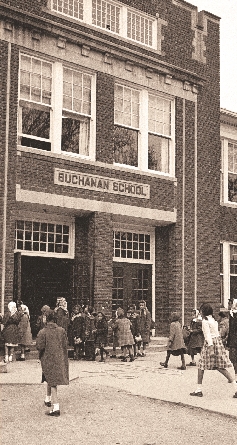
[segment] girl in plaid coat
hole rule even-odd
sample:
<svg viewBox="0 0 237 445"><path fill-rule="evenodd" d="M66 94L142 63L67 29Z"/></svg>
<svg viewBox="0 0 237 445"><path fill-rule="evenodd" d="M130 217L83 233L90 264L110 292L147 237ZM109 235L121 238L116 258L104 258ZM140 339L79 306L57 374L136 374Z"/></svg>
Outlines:
<svg viewBox="0 0 237 445"><path fill-rule="evenodd" d="M131 329L131 323L129 319L124 316L124 312L122 308L118 308L117 313L118 317L116 321L115 322L114 328L117 333L118 337L118 343L121 348L123 353L123 357L122 361L125 362L127 361L126 354L128 349L129 354L130 358L130 362L134 361L133 348L134 341Z"/></svg>
<svg viewBox="0 0 237 445"><path fill-rule="evenodd" d="M205 370L212 370L216 369L228 379L229 383L231 383L235 391L234 398L237 398L237 383L231 375L226 368L231 367L232 365L228 357L225 349L222 342L218 329L218 323L213 317L213 310L210 304L205 304L201 305L200 311L202 315L203 319L202 324L202 329L204 336L204 344L200 355L200 359L198 367L198 382L197 389L189 395L193 396L203 397L202 388L202 383Z"/></svg>

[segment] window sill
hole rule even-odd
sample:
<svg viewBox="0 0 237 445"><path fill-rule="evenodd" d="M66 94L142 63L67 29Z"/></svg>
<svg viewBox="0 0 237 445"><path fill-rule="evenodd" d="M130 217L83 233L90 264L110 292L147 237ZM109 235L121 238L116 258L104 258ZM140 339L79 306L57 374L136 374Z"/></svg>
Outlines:
<svg viewBox="0 0 237 445"><path fill-rule="evenodd" d="M220 204L222 207L235 208L237 209L237 201L236 203L232 202L221 202Z"/></svg>
<svg viewBox="0 0 237 445"><path fill-rule="evenodd" d="M120 172L130 172L137 175L142 176L146 176L152 178L158 178L173 182L177 185L177 180L175 177L164 174L158 172L141 170L135 167L131 167L118 164L117 165L100 162L89 158L78 155L76 156L72 154L56 153L46 151L30 147L26 147L19 145L17 147L18 155L22 152L26 153L30 153L38 155L56 159L69 160L76 163L82 163Z"/></svg>

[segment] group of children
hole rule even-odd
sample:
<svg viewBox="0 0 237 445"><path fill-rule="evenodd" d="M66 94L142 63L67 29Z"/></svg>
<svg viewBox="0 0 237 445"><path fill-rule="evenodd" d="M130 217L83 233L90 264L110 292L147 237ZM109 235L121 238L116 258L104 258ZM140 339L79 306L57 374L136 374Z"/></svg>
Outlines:
<svg viewBox="0 0 237 445"><path fill-rule="evenodd" d="M222 338L226 339L226 328L223 333L223 323L221 323L223 316L219 314L220 320L220 324L213 318L213 309L211 305L207 303L201 305L200 312L196 310L187 335L187 329L183 330L179 320L180 316L177 312L173 312L171 316L170 333L168 341L166 358L164 362L160 362L161 366L167 368L169 360L171 355L181 356L181 366L177 369L185 370L186 368L184 353L188 353L191 357L191 361L188 366L197 366L194 358L197 353L200 353L200 359L198 365L198 382L196 390L189 394L192 396L203 397L202 387L202 383L205 370L217 370L231 383L235 392L233 397L237 399L237 384L236 380L227 369L233 366L237 378L237 366L236 362L237 352L237 300L233 300L232 307L230 311L230 318L233 334L233 341L229 331L227 336L227 340L223 342ZM230 346L230 359L224 346ZM232 357L233 363L230 360Z"/></svg>
<svg viewBox="0 0 237 445"><path fill-rule="evenodd" d="M127 362L127 354L132 362L138 356L145 356L146 346L149 342L150 337L151 315L146 306L145 300L139 303L139 311L136 311L135 305L131 305L126 315L122 308L118 308L114 317L108 321L102 312L94 313L93 308L86 306L82 311L82 307L78 305L74 307L69 328L69 337L71 337L74 348L74 359L78 360L82 358L89 360L95 360L96 354L100 354L100 362L104 362L109 354L105 347L108 346L108 336L109 326L112 329L113 347L111 358L117 358L116 351L118 347L122 350L121 360Z"/></svg>

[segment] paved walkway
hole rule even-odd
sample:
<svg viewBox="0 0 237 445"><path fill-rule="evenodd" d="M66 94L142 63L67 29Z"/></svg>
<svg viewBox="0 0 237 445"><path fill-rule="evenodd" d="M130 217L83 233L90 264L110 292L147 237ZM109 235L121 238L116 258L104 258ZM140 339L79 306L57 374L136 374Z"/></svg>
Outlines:
<svg viewBox="0 0 237 445"><path fill-rule="evenodd" d="M69 360L70 377L70 381L79 379L87 385L94 384L100 385L106 387L110 387L136 395L189 406L202 408L202 409L223 414L229 416L237 417L237 399L233 399L233 388L221 374L216 371L206 371L204 376L203 387L204 398L192 397L188 394L196 388L197 374L197 367L187 367L186 371L176 370L180 363L180 358L171 356L170 361L169 368L165 369L160 366L160 361L164 361L165 352L156 352L150 351L146 357L138 359L131 363L130 362L124 363L117 359L109 359L104 363L100 363L98 357L96 362L80 361ZM7 365L8 372L0 374L0 383L12 385L17 384L39 384L41 380L41 368L39 360L30 360L23 362L14 362ZM233 375L235 370L230 369ZM188 362L188 356L186 356Z"/></svg>

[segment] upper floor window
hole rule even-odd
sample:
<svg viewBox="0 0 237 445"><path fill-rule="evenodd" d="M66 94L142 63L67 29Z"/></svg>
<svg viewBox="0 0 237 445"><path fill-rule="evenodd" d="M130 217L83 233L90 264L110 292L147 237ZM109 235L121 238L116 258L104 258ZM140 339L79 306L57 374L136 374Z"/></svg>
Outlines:
<svg viewBox="0 0 237 445"><path fill-rule="evenodd" d="M74 19L80 20L89 25L93 25L107 31L112 32L122 37L152 48L157 49L157 40L158 36L157 27L157 18L149 15L138 9L126 6L126 5L115 0L49 0L51 3L51 10Z"/></svg>
<svg viewBox="0 0 237 445"><path fill-rule="evenodd" d="M120 7L108 1L102 0L92 0L92 24L119 34L120 28Z"/></svg>
<svg viewBox="0 0 237 445"><path fill-rule="evenodd" d="M134 259L151 260L151 242L149 234L139 233L125 232L116 231L113 232L114 248L114 257L119 258L127 258Z"/></svg>
<svg viewBox="0 0 237 445"><path fill-rule="evenodd" d="M21 55L20 62L19 125L19 143L24 146L32 147L57 153L66 152L75 155L80 155L94 158L95 132L95 120L91 118L95 113L95 107L92 102L92 97L95 97L95 79L91 74L65 67L59 62L52 63L27 55ZM93 90L94 96L91 95Z"/></svg>
<svg viewBox="0 0 237 445"><path fill-rule="evenodd" d="M52 10L66 15L77 19L83 20L83 0L52 0Z"/></svg>
<svg viewBox="0 0 237 445"><path fill-rule="evenodd" d="M127 15L127 37L131 39L142 43L149 46L152 46L152 32L153 22L154 20L148 18L138 13L133 12L130 10L128 10Z"/></svg>
<svg viewBox="0 0 237 445"><path fill-rule="evenodd" d="M223 139L222 144L222 175L221 179L222 185L222 202L237 204L237 141L230 141L226 139Z"/></svg>
<svg viewBox="0 0 237 445"><path fill-rule="evenodd" d="M137 167L143 170L151 170L171 175L174 175L174 102L170 99L144 90L140 91L120 84L115 84L115 115L114 120L115 126L114 149L114 162L129 166Z"/></svg>

